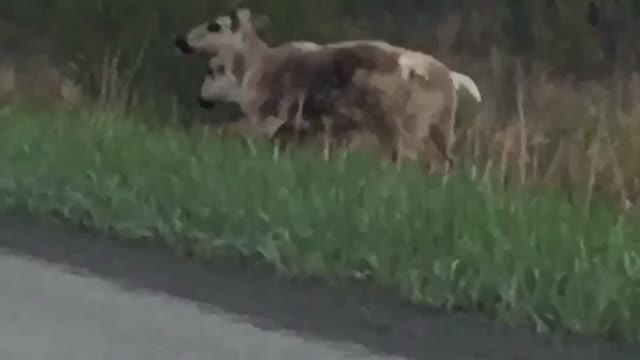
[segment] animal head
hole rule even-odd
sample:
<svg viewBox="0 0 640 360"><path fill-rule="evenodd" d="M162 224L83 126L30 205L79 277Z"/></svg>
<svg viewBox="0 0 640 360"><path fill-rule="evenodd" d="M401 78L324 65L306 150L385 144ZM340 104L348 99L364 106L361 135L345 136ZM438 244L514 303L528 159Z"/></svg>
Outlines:
<svg viewBox="0 0 640 360"><path fill-rule="evenodd" d="M177 35L174 42L175 46L184 54L190 54L194 53L215 56L219 53L225 51L231 51L239 42L237 31L238 26L236 22L237 18L235 20L228 16L221 16L214 21L200 24L185 33ZM236 31L232 31L235 27Z"/></svg>
<svg viewBox="0 0 640 360"><path fill-rule="evenodd" d="M268 18L264 16L252 16L248 9L242 8L230 10L227 16L221 16L212 22L201 23L184 33L180 34L175 37L174 44L179 51L184 54L199 54L209 56L219 56L227 61L226 66L231 67L230 61L233 55L242 51L244 44L244 40L243 33L252 32L268 23Z"/></svg>
<svg viewBox="0 0 640 360"><path fill-rule="evenodd" d="M242 27L252 27L255 29L261 28L269 23L269 19L266 15L253 14L249 8L243 7L237 7L230 10L227 15L230 19L232 23L232 29L234 32L239 30Z"/></svg>
<svg viewBox="0 0 640 360"><path fill-rule="evenodd" d="M241 100L241 90L237 78L227 71L224 65L218 62L216 58L210 60L208 69L201 87L200 94L198 100L199 106L209 109L214 107L216 103L221 101L226 102L234 102L239 103Z"/></svg>

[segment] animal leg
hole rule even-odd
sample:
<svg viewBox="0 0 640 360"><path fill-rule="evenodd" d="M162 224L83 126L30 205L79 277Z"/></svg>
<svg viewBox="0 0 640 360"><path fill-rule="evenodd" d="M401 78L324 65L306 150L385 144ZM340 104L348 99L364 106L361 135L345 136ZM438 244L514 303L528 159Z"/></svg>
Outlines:
<svg viewBox="0 0 640 360"><path fill-rule="evenodd" d="M303 114L303 108L304 104L305 96L304 94L298 94L297 100L296 102L297 106L297 110L294 119L294 127L297 129L302 129L303 125L307 125L308 124L304 123ZM298 138L295 140L299 140Z"/></svg>
<svg viewBox="0 0 640 360"><path fill-rule="evenodd" d="M432 125L429 130L429 137L440 156L448 167L452 165L454 161L454 159L451 153L451 149L449 145L449 142L440 127L436 125Z"/></svg>
<svg viewBox="0 0 640 360"><path fill-rule="evenodd" d="M322 119L323 129L322 133L323 139L323 153L325 160L329 160L334 150L337 146L336 141L337 137L334 131L334 123L333 119L323 115L321 121Z"/></svg>

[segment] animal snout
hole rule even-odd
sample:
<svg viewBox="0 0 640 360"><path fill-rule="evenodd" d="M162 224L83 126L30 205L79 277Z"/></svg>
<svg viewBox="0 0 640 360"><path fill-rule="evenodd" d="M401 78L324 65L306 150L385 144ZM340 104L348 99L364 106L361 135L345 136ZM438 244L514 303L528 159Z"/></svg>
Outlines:
<svg viewBox="0 0 640 360"><path fill-rule="evenodd" d="M215 107L216 103L213 101L206 99L201 96L199 96L197 101L200 107L207 109L211 109Z"/></svg>
<svg viewBox="0 0 640 360"><path fill-rule="evenodd" d="M193 47L189 44L185 36L183 35L177 35L175 38L175 46L184 54L189 54L193 52L194 51Z"/></svg>

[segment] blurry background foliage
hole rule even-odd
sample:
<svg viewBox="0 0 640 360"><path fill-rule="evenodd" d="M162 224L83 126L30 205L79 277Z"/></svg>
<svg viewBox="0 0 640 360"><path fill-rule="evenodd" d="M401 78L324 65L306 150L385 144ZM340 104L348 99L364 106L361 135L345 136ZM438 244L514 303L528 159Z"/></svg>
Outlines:
<svg viewBox="0 0 640 360"><path fill-rule="evenodd" d="M637 66L638 47L633 40L640 32L640 0L320 0L246 0L246 4L256 12L270 16L270 24L262 32L271 44L292 40L308 39L322 42L350 38L380 38L397 44L416 48L433 53L473 76L480 76L471 65L489 61L491 54L497 50L525 64L540 60L559 73L571 72L580 77L591 78L609 73L612 68L631 69ZM13 29L18 38L1 44L6 52L9 46L25 46L20 41L46 46L57 63L62 65L96 97L133 90L165 111L167 106L177 113L200 114L194 100L205 68L202 60L178 56L172 45L173 34L214 17L227 8L226 2L211 0L3 0L0 4L0 21ZM113 92L105 91L105 78L113 80Z"/></svg>

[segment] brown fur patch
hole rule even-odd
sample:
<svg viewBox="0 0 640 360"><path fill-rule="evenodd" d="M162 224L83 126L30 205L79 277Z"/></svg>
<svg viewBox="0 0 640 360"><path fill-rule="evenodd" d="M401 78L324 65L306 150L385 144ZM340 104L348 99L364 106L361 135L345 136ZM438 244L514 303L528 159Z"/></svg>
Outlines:
<svg viewBox="0 0 640 360"><path fill-rule="evenodd" d="M245 63L243 58L240 53L233 56L233 75L241 82L243 78L245 71Z"/></svg>
<svg viewBox="0 0 640 360"><path fill-rule="evenodd" d="M337 129L344 128L346 132L361 128L365 128L372 132L384 148L389 150L393 158L413 157L433 143L446 161L451 159L448 138L453 121L452 115L455 111L455 92L448 68L437 60L427 61L421 69L427 76L413 74L409 80L402 79L398 60L401 53L390 51L374 45L358 44L349 47L323 48L313 52L289 51L278 56L266 57L260 67L260 75L254 88L257 94L254 100L261 118L278 115L278 107L284 99L290 101L285 121L290 122L297 109L296 96L304 95L303 117L314 120L312 129L319 128L318 122L323 116L339 119L335 123Z"/></svg>
<svg viewBox="0 0 640 360"><path fill-rule="evenodd" d="M264 70L257 84L257 89L265 95L260 105L260 113L262 117L275 114L276 108L286 94L305 94L306 98L304 109L304 114L313 118L317 118L324 114L333 112L336 100L346 91L356 70L361 70L381 72L392 72L398 70L397 56L374 46L366 45L358 45L349 48L323 49L314 52L292 51L276 61L272 64L264 64Z"/></svg>
<svg viewBox="0 0 640 360"><path fill-rule="evenodd" d="M414 76L406 82L395 74L357 72L353 79L355 89L349 93L351 97L345 100L344 104L350 115L358 119L374 133L382 145L388 149L395 162L404 157L415 158L420 154L424 154L434 144L444 161L451 162L449 139L452 112L455 111L455 96L453 84L449 76L449 68L438 62L428 63L428 77Z"/></svg>
<svg viewBox="0 0 640 360"><path fill-rule="evenodd" d="M347 48L321 49L311 52L298 49L290 49L273 58L267 56L261 66L261 72L255 87L257 94L252 108L256 109L259 117L264 119L270 116L278 116L283 101L288 101L284 122L290 123L298 110L298 96L303 98L302 117L309 122L310 127L304 130L310 134L299 134L306 136L329 132L332 137L338 137L363 130L361 121L355 121L339 104L352 89L352 78L357 71L397 74L398 70L397 55L375 46L367 45L359 45ZM328 130L323 119L331 119ZM373 104L370 108L377 108Z"/></svg>

